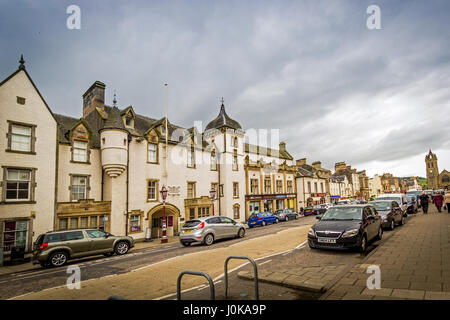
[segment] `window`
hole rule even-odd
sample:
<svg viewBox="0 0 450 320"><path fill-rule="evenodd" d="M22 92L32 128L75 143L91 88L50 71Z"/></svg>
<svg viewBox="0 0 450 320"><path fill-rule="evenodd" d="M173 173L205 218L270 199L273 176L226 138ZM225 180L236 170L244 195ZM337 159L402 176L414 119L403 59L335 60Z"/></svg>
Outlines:
<svg viewBox="0 0 450 320"><path fill-rule="evenodd" d="M217 160L214 150L211 154L211 156L210 169L214 171L217 170Z"/></svg>
<svg viewBox="0 0 450 320"><path fill-rule="evenodd" d="M237 182L233 182L233 198L239 198L239 183Z"/></svg>
<svg viewBox="0 0 450 320"><path fill-rule="evenodd" d="M222 183L219 187L219 193L220 197L223 197L224 195L223 189L223 185Z"/></svg>
<svg viewBox="0 0 450 320"><path fill-rule="evenodd" d="M239 205L234 205L233 208L233 218L235 219L239 219L240 217L240 209Z"/></svg>
<svg viewBox="0 0 450 320"><path fill-rule="evenodd" d="M276 192L279 193L283 193L283 191L282 180L276 180Z"/></svg>
<svg viewBox="0 0 450 320"><path fill-rule="evenodd" d="M158 199L158 181L156 180L149 180L148 183L148 189L147 187L148 194L147 201L157 201Z"/></svg>
<svg viewBox="0 0 450 320"><path fill-rule="evenodd" d="M232 170L237 171L238 169L238 161L237 152L235 149L234 152L232 162Z"/></svg>
<svg viewBox="0 0 450 320"><path fill-rule="evenodd" d="M189 211L189 220L191 220L195 219L195 210L194 208L190 208Z"/></svg>
<svg viewBox="0 0 450 320"><path fill-rule="evenodd" d="M238 138L236 137L231 137L231 146L235 148L239 147L238 146Z"/></svg>
<svg viewBox="0 0 450 320"><path fill-rule="evenodd" d="M157 163L158 161L158 156L157 158L158 153L157 151L158 145L153 143L148 143L148 162L153 163Z"/></svg>
<svg viewBox="0 0 450 320"><path fill-rule="evenodd" d="M88 217L81 217L80 220L80 228L88 228Z"/></svg>
<svg viewBox="0 0 450 320"><path fill-rule="evenodd" d="M292 180L287 180L287 193L293 193L293 189Z"/></svg>
<svg viewBox="0 0 450 320"><path fill-rule="evenodd" d="M91 216L90 219L90 228L97 228L98 224L98 217L96 216Z"/></svg>
<svg viewBox="0 0 450 320"><path fill-rule="evenodd" d="M70 229L77 229L78 227L78 218L70 218Z"/></svg>
<svg viewBox="0 0 450 320"><path fill-rule="evenodd" d="M25 105L26 98L17 96L17 103L23 105Z"/></svg>
<svg viewBox="0 0 450 320"><path fill-rule="evenodd" d="M11 124L11 141L10 150L17 151L28 152L32 152L31 144L32 146L32 127L30 126L21 125L15 124Z"/></svg>
<svg viewBox="0 0 450 320"><path fill-rule="evenodd" d="M126 118L126 126L131 127L132 127L132 117L128 116Z"/></svg>
<svg viewBox="0 0 450 320"><path fill-rule="evenodd" d="M307 183L307 193L311 193L311 183L309 180Z"/></svg>
<svg viewBox="0 0 450 320"><path fill-rule="evenodd" d="M68 228L68 219L66 218L63 218L59 219L59 226L58 230L67 230Z"/></svg>
<svg viewBox="0 0 450 320"><path fill-rule="evenodd" d="M107 234L107 233L101 230L86 230L87 233L90 238L101 238L106 236Z"/></svg>
<svg viewBox="0 0 450 320"><path fill-rule="evenodd" d="M250 193L253 194L257 194L259 193L258 188L258 179L250 179Z"/></svg>
<svg viewBox="0 0 450 320"><path fill-rule="evenodd" d="M141 231L141 215L131 215L130 218L130 232L137 232Z"/></svg>
<svg viewBox="0 0 450 320"><path fill-rule="evenodd" d="M88 162L88 142L84 141L75 141L77 140L73 141L73 161L78 162Z"/></svg>
<svg viewBox="0 0 450 320"><path fill-rule="evenodd" d="M318 193L316 192L318 192L318 187L317 182L314 182L314 192Z"/></svg>
<svg viewBox="0 0 450 320"><path fill-rule="evenodd" d="M187 155L187 167L191 168L195 168L195 152L193 148L192 148L188 150Z"/></svg>
<svg viewBox="0 0 450 320"><path fill-rule="evenodd" d="M195 198L196 191L195 188L195 182L188 182L187 187L187 198L190 199Z"/></svg>
<svg viewBox="0 0 450 320"><path fill-rule="evenodd" d="M6 194L6 200L9 201L13 200L18 201L31 200L30 194L31 176L31 170L11 169L7 169Z"/></svg>
<svg viewBox="0 0 450 320"><path fill-rule="evenodd" d="M15 221L5 221L3 224L3 251L11 251L11 247L26 247L27 243L28 224L28 220L19 220Z"/></svg>
<svg viewBox="0 0 450 320"><path fill-rule="evenodd" d="M71 201L76 201L87 198L87 177L85 176L72 176L71 195Z"/></svg>
<svg viewBox="0 0 450 320"><path fill-rule="evenodd" d="M271 182L270 178L264 180L264 193L269 194L271 193Z"/></svg>

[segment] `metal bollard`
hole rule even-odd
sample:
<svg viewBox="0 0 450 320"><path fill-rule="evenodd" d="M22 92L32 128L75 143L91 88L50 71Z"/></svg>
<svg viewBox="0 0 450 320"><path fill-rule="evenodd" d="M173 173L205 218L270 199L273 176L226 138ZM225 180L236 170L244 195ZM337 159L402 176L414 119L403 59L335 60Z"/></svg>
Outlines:
<svg viewBox="0 0 450 320"><path fill-rule="evenodd" d="M228 264L229 260L234 259L239 259L248 260L253 266L254 274L255 294L255 300L259 300L259 281L258 276L257 265L255 261L251 257L243 256L229 256L226 260L224 266L225 289L225 300L228 296Z"/></svg>

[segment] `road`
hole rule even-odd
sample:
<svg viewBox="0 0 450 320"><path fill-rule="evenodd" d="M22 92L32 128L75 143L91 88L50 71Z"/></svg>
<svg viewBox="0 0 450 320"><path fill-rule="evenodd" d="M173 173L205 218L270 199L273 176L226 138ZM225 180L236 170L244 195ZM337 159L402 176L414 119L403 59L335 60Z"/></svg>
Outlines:
<svg viewBox="0 0 450 320"><path fill-rule="evenodd" d="M238 243L247 242L253 239L273 234L287 229L314 224L316 219L312 216L299 219L266 226L248 229L244 238L221 241L214 244L210 247L199 245L194 245L190 247L183 247L179 242L149 249L132 250L127 254L123 256L115 256L107 258L103 256L98 256L76 260L69 262L67 266L76 265L80 268L82 276L82 281L102 278L116 275L125 274L137 269L153 264L184 255L194 253L220 248L225 248L236 245ZM67 268L52 269L41 269L4 276L0 276L0 299L6 299L65 285L68 277Z"/></svg>

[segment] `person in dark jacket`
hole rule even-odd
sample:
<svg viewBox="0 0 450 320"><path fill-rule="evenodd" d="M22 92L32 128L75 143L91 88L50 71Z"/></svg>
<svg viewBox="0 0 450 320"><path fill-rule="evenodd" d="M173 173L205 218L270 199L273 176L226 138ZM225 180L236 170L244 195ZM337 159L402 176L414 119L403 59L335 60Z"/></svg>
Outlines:
<svg viewBox="0 0 450 320"><path fill-rule="evenodd" d="M426 192L422 192L421 196L419 197L419 201L422 208L424 214L427 214L428 212L428 208L429 198L427 194L424 193Z"/></svg>
<svg viewBox="0 0 450 320"><path fill-rule="evenodd" d="M438 212L441 212L441 209L443 205L444 199L443 195L441 193L437 193L433 198L433 202L438 210Z"/></svg>

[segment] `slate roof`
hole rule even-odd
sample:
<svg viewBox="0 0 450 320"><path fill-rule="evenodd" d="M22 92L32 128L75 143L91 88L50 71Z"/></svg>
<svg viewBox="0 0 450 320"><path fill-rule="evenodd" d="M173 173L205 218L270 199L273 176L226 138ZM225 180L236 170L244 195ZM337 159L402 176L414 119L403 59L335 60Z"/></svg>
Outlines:
<svg viewBox="0 0 450 320"><path fill-rule="evenodd" d="M242 128L240 124L236 121L230 118L227 114L225 110L224 104L222 103L219 114L215 119L208 123L205 129L205 131L212 129L218 129L224 127L232 128L233 129L238 130L242 130Z"/></svg>
<svg viewBox="0 0 450 320"><path fill-rule="evenodd" d="M298 168L298 175L296 176L303 177L314 177L315 175L314 173L300 166Z"/></svg>
<svg viewBox="0 0 450 320"><path fill-rule="evenodd" d="M284 150L273 149L271 148L263 147L251 144L246 143L245 142L244 147L245 152L250 153L275 157L281 158L282 159L293 160L293 158L288 151Z"/></svg>

